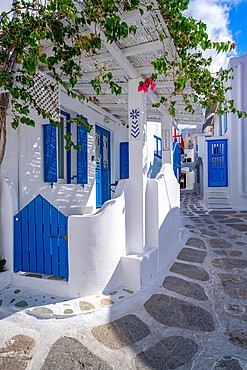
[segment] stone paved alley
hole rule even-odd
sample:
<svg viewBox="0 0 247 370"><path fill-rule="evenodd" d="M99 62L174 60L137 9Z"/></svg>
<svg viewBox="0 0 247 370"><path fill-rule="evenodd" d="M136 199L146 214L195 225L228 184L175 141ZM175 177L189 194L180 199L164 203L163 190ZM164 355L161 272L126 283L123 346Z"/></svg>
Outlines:
<svg viewBox="0 0 247 370"><path fill-rule="evenodd" d="M182 236L181 249L174 263L156 279L154 285L139 293L129 295L118 304L114 298L115 291L111 293L112 299L108 298L101 299L101 305L83 300L79 300L80 313L75 314L72 302L44 296L6 286L1 287L0 306L0 369L55 369L176 369L247 369L247 211L222 210L208 211L201 203L196 193L183 191L181 195L181 218ZM59 307L63 314L54 316L55 307ZM126 293L133 293L126 288Z"/></svg>

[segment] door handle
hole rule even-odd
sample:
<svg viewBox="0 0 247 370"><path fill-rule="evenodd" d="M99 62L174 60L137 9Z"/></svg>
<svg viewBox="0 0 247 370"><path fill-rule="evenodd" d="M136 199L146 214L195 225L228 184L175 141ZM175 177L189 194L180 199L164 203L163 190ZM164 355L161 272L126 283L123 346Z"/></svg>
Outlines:
<svg viewBox="0 0 247 370"><path fill-rule="evenodd" d="M60 238L64 239L67 243L68 241L68 234L66 234L66 235L62 237L60 236L50 236L50 238Z"/></svg>

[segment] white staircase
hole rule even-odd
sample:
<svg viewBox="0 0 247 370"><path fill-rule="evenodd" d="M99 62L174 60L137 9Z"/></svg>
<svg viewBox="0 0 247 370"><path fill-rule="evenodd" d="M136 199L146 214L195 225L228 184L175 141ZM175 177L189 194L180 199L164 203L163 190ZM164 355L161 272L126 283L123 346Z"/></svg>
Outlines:
<svg viewBox="0 0 247 370"><path fill-rule="evenodd" d="M231 208L230 201L230 199L229 188L222 188L217 187L213 188L209 188L208 190L206 203L207 203L208 208L213 209L219 209L217 208L223 209L227 209Z"/></svg>

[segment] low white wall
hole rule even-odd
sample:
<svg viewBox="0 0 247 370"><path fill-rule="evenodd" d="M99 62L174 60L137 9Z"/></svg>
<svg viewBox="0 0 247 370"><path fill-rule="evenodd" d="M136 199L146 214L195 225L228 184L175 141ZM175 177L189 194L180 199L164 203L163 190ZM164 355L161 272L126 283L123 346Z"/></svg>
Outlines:
<svg viewBox="0 0 247 370"><path fill-rule="evenodd" d="M125 206L124 191L120 196L105 203L99 212L95 215L83 216L69 216L68 234L69 238L68 242L69 254L69 294L76 296L83 296L95 294L105 290L109 290L121 285L122 280L121 277L120 258L125 255L126 246L125 227Z"/></svg>
<svg viewBox="0 0 247 370"><path fill-rule="evenodd" d="M180 187L174 175L172 165L167 163L162 166L161 170L155 179L148 181L146 201L146 229L147 233L146 237L149 248L158 247L158 269L160 270L167 266L175 256L177 251L176 247L179 245L180 221Z"/></svg>

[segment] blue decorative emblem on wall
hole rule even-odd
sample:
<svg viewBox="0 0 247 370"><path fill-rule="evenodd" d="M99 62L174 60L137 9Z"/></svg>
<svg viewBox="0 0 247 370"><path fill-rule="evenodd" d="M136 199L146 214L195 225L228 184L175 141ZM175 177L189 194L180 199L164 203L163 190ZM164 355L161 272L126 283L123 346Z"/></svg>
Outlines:
<svg viewBox="0 0 247 370"><path fill-rule="evenodd" d="M131 109L129 113L130 123L130 140L140 140L140 110L138 109Z"/></svg>

